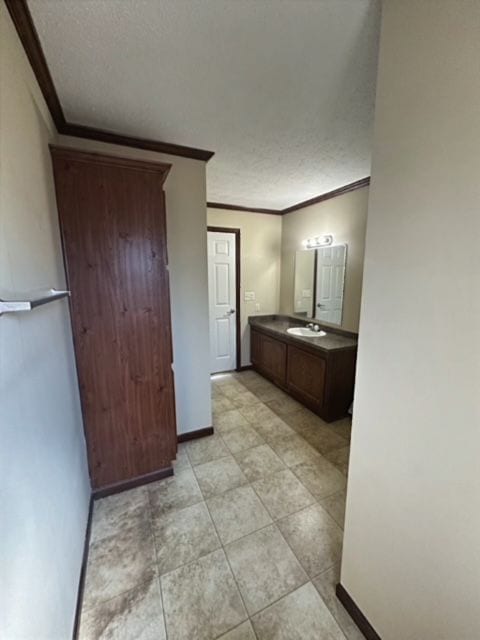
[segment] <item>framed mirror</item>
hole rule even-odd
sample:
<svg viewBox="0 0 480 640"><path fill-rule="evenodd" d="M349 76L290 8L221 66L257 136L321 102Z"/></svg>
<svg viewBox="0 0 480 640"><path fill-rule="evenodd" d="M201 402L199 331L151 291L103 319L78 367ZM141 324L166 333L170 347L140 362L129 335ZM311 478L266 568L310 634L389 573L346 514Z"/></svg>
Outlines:
<svg viewBox="0 0 480 640"><path fill-rule="evenodd" d="M294 296L293 305L294 314L302 317L340 326L342 322L347 249L347 244L340 244L322 247L315 249L300 250L296 252L295 261Z"/></svg>

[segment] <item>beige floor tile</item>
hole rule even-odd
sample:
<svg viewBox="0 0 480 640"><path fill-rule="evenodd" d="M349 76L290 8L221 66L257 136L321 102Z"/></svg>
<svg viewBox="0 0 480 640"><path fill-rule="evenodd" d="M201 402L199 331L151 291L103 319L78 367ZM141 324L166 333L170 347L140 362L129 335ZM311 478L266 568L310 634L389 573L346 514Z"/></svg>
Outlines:
<svg viewBox="0 0 480 640"><path fill-rule="evenodd" d="M246 406L250 406L256 404L260 404L261 402L259 398L251 392L245 388L244 388L243 392L241 392L232 397L229 397L230 400L235 407L238 408Z"/></svg>
<svg viewBox="0 0 480 640"><path fill-rule="evenodd" d="M343 530L344 528L346 495L346 491L344 490L327 497L320 500L319 503L332 517Z"/></svg>
<svg viewBox="0 0 480 640"><path fill-rule="evenodd" d="M283 462L267 444L263 444L249 449L245 451L238 453L235 457L243 472L250 482L252 482L260 478L268 476L285 467Z"/></svg>
<svg viewBox="0 0 480 640"><path fill-rule="evenodd" d="M214 416L213 422L216 431L221 434L235 428L249 426L249 424L247 420L238 409L233 409L233 410L224 412L224 413Z"/></svg>
<svg viewBox="0 0 480 640"><path fill-rule="evenodd" d="M277 415L268 407L264 403L259 403L251 406L246 406L241 408L240 412L246 419L250 423L264 422L277 417Z"/></svg>
<svg viewBox="0 0 480 640"><path fill-rule="evenodd" d="M127 528L115 535L104 538L93 543L90 547L85 583L83 608L88 609L132 589L142 583L151 579L156 575L155 556L155 551L150 522L134 527Z"/></svg>
<svg viewBox="0 0 480 640"><path fill-rule="evenodd" d="M259 399L262 402L267 402L275 400L280 397L279 390L276 386L270 383L262 384L259 383L254 386L251 386L250 389Z"/></svg>
<svg viewBox="0 0 480 640"><path fill-rule="evenodd" d="M162 576L161 580L166 624L168 637L174 640L211 640L236 627L247 618L243 603L223 550L220 549L194 562Z"/></svg>
<svg viewBox="0 0 480 640"><path fill-rule="evenodd" d="M338 565L322 573L316 578L312 580L312 582L348 640L365 640L363 635L358 628L339 600L336 596L335 589L340 580L340 571Z"/></svg>
<svg viewBox="0 0 480 640"><path fill-rule="evenodd" d="M204 437L189 441L186 448L188 456L192 465L197 465L217 459L229 454L229 452L220 436L216 435L211 435L213 436Z"/></svg>
<svg viewBox="0 0 480 640"><path fill-rule="evenodd" d="M245 386L235 379L231 379L229 383L222 386L220 388L223 394L232 402L237 396L247 392L249 390Z"/></svg>
<svg viewBox="0 0 480 640"><path fill-rule="evenodd" d="M211 384L211 396L212 400L221 400L221 399L226 397L222 390L222 388L216 385Z"/></svg>
<svg viewBox="0 0 480 640"><path fill-rule="evenodd" d="M263 503L274 520L282 518L301 509L314 503L314 498L290 470L284 469L268 477L257 480L252 485L255 491Z"/></svg>
<svg viewBox="0 0 480 640"><path fill-rule="evenodd" d="M275 525L272 525L251 534L226 546L225 550L249 615L252 615L308 581L308 577Z"/></svg>
<svg viewBox="0 0 480 640"><path fill-rule="evenodd" d="M173 511L155 518L153 527L159 573L162 574L185 564L213 551L221 546L205 502L202 502L182 509Z"/></svg>
<svg viewBox="0 0 480 640"><path fill-rule="evenodd" d="M271 447L284 462L288 466L293 466L302 462L310 462L318 458L320 454L303 438L297 434L292 432L291 434L270 440L269 444Z"/></svg>
<svg viewBox="0 0 480 640"><path fill-rule="evenodd" d="M345 439L329 430L325 425L319 425L321 426L310 427L301 432L301 436L313 447L322 454L326 454L328 452L336 449L343 448L349 444Z"/></svg>
<svg viewBox="0 0 480 640"><path fill-rule="evenodd" d="M165 640L166 637L160 590L158 579L154 579L139 585L135 588L89 610L82 614L78 640Z"/></svg>
<svg viewBox="0 0 480 640"><path fill-rule="evenodd" d="M150 510L148 493L145 487L141 487L104 498L95 501L92 520L92 525L90 541L94 542L103 538L119 533L123 530L130 527L137 526L150 519Z"/></svg>
<svg viewBox="0 0 480 640"><path fill-rule="evenodd" d="M322 455L316 461L301 463L290 468L294 473L316 499L321 499L345 488L346 484L346 477L328 461Z"/></svg>
<svg viewBox="0 0 480 640"><path fill-rule="evenodd" d="M242 390L243 386L242 383L237 379L233 373L228 373L226 374L214 375L211 379L214 386L221 389L223 393L227 394L233 390L238 389Z"/></svg>
<svg viewBox="0 0 480 640"><path fill-rule="evenodd" d="M343 536L342 530L329 514L319 505L312 505L277 522L280 530L309 576L314 577L323 571L330 568L340 561Z"/></svg>
<svg viewBox="0 0 480 640"><path fill-rule="evenodd" d="M224 545L272 523L272 519L258 497L250 486L243 486L209 499L207 505L221 540Z"/></svg>
<svg viewBox="0 0 480 640"><path fill-rule="evenodd" d="M177 454L176 460L173 463L174 472L176 473L182 470L190 468L191 464L187 454L187 450L186 445L189 444L185 442L178 445Z"/></svg>
<svg viewBox="0 0 480 640"><path fill-rule="evenodd" d="M158 516L174 509L179 509L194 504L203 500L203 497L192 469L188 468L178 472L173 476L148 485L151 506L153 515Z"/></svg>
<svg viewBox="0 0 480 640"><path fill-rule="evenodd" d="M256 640L256 637L250 622L249 619L234 629L221 636L220 640Z"/></svg>
<svg viewBox="0 0 480 640"><path fill-rule="evenodd" d="M264 443L263 438L250 426L236 428L224 433L222 437L226 445L233 454L243 451L250 448Z"/></svg>
<svg viewBox="0 0 480 640"><path fill-rule="evenodd" d="M348 466L349 464L350 446L345 447L333 450L324 454L325 458L326 458L337 468L346 476L348 475Z"/></svg>
<svg viewBox="0 0 480 640"><path fill-rule="evenodd" d="M344 636L338 625L312 584L309 582L253 617L252 621L258 640L345 640Z"/></svg>
<svg viewBox="0 0 480 640"><path fill-rule="evenodd" d="M245 385L255 383L266 381L266 379L258 373L252 369L239 372L233 372L233 377L240 382Z"/></svg>
<svg viewBox="0 0 480 640"><path fill-rule="evenodd" d="M228 397L224 396L217 396L212 398L212 411L214 415L223 413L223 412L231 410L235 408L234 404L232 402Z"/></svg>
<svg viewBox="0 0 480 640"><path fill-rule="evenodd" d="M277 438L289 436L294 434L294 432L280 417L276 416L275 417L265 420L252 423L253 428L268 442Z"/></svg>
<svg viewBox="0 0 480 640"><path fill-rule="evenodd" d="M296 431L300 433L304 430L313 427L322 426L326 426L327 423L324 421L317 415L305 407L302 407L294 412L289 413L284 416L284 420Z"/></svg>
<svg viewBox="0 0 480 640"><path fill-rule="evenodd" d="M229 453L228 456L195 467L195 473L201 490L205 498L224 493L229 490L247 483L248 481L240 467L232 456Z"/></svg>
<svg viewBox="0 0 480 640"><path fill-rule="evenodd" d="M292 398L286 394L278 395L278 397L270 401L266 402L267 406L273 410L276 413L281 416L294 412L302 408L302 405Z"/></svg>
<svg viewBox="0 0 480 640"><path fill-rule="evenodd" d="M350 442L351 437L352 421L351 416L326 424L328 428L335 433L343 437Z"/></svg>

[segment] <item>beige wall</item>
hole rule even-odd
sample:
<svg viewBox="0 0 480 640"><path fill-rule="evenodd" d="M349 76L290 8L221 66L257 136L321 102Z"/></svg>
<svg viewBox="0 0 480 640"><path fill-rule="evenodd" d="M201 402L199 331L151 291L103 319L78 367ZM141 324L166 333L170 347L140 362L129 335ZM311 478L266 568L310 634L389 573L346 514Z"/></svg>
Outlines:
<svg viewBox="0 0 480 640"><path fill-rule="evenodd" d="M480 3L476 0L384 0L383 9L371 192L369 206L364 284L341 582L384 640L472 640L480 637L480 470L480 338L480 86L479 65Z"/></svg>
<svg viewBox="0 0 480 640"><path fill-rule="evenodd" d="M62 639L71 637L74 617L90 494L85 445L67 301L61 300L22 314L0 316L0 637L6 640ZM48 144L56 138L53 124L4 3L0 2L0 297L5 298L51 287L66 288Z"/></svg>
<svg viewBox="0 0 480 640"><path fill-rule="evenodd" d="M280 274L280 257L282 217L274 215L216 209L208 209L207 213L209 226L217 226L241 229L241 328L242 350L242 365L248 365L250 361L250 338L248 326L248 319L249 315L277 313L279 308ZM245 301L244 296L245 291L254 291L256 296L255 302ZM258 311L256 305L260 305Z"/></svg>
<svg viewBox="0 0 480 640"><path fill-rule="evenodd" d="M326 234L333 234L335 244L347 243L347 259L342 326L345 330L358 331L362 284L365 232L367 215L368 187L366 187L296 211L282 217L281 289L280 300L280 312L288 314L293 313L294 291L294 264L296 251L302 249L302 241L309 237Z"/></svg>
<svg viewBox="0 0 480 640"><path fill-rule="evenodd" d="M165 184L167 215L167 235L169 263L175 382L177 428L178 434L212 426L210 389L207 257L206 213L205 209L206 195L206 166L204 162L137 149L65 136L59 136L58 143L64 146L142 159L165 161L172 165Z"/></svg>

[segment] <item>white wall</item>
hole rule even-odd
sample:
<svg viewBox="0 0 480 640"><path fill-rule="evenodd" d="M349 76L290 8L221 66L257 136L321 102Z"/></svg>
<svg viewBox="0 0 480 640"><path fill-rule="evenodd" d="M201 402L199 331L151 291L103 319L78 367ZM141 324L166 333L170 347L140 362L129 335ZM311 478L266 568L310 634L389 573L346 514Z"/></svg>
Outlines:
<svg viewBox="0 0 480 640"><path fill-rule="evenodd" d="M368 186L298 210L282 217L282 243L280 309L282 313L292 314L294 305L294 285L295 271L294 267L296 251L303 249L302 241L310 237L327 234L333 234L335 244L347 244L347 254L343 311L341 328L350 331L358 332L362 286L366 226L367 220Z"/></svg>
<svg viewBox="0 0 480 640"><path fill-rule="evenodd" d="M211 410L208 304L206 194L206 167L205 162L95 141L63 136L58 136L58 145L134 158L164 161L173 165L165 182L167 217L167 234L169 263L175 382L177 428L178 434L212 426Z"/></svg>
<svg viewBox="0 0 480 640"><path fill-rule="evenodd" d="M248 324L248 317L252 315L277 313L279 308L280 276L280 260L282 217L276 215L208 208L207 214L209 226L236 228L240 229L241 235L241 331L242 365L248 365L250 361L250 334ZM255 301L244 301L244 291L255 291ZM260 309L255 309L258 304Z"/></svg>
<svg viewBox="0 0 480 640"><path fill-rule="evenodd" d="M22 315L3 315L0 319L0 636L6 640L64 640L71 637L87 517L90 489L67 300L61 300ZM3 1L0 5L1 34L0 73L0 298L48 287L65 288L65 282L48 143L55 140L54 127Z"/></svg>
<svg viewBox="0 0 480 640"><path fill-rule="evenodd" d="M480 399L480 3L476 0L384 0L372 178L368 218L363 297L341 582L384 640L473 640L480 637Z"/></svg>

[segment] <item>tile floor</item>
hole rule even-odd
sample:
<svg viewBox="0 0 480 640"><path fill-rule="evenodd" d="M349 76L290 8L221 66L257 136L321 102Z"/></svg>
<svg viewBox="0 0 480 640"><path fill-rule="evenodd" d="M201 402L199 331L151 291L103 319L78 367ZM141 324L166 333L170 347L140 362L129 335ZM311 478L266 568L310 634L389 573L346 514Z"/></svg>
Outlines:
<svg viewBox="0 0 480 640"><path fill-rule="evenodd" d="M95 502L79 638L85 640L362 640L362 636L335 596L342 542L350 432L349 419L327 424L253 371L212 377L215 435L185 443L179 448L174 477Z"/></svg>

